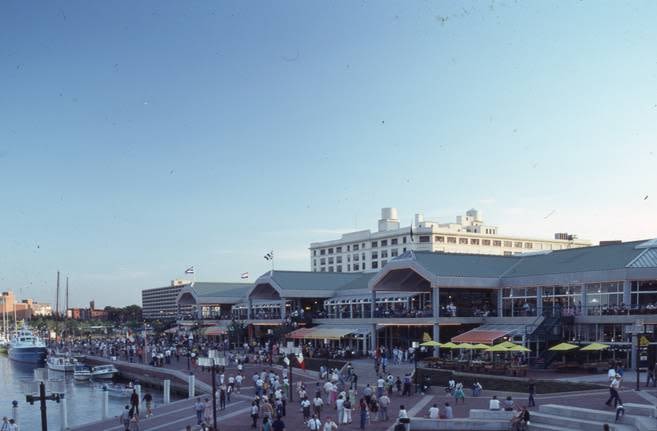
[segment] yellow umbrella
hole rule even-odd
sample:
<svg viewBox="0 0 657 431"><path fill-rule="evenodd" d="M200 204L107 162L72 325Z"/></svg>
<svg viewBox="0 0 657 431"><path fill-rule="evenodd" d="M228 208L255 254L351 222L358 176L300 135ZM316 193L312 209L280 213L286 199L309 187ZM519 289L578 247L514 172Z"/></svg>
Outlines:
<svg viewBox="0 0 657 431"><path fill-rule="evenodd" d="M598 351L605 350L609 348L609 345L604 344L600 343L592 343L580 349L582 351Z"/></svg>
<svg viewBox="0 0 657 431"><path fill-rule="evenodd" d="M509 348L508 348L501 343L488 348L487 348L486 352L504 352L509 351Z"/></svg>
<svg viewBox="0 0 657 431"><path fill-rule="evenodd" d="M568 343L561 343L559 344L554 346L548 349L550 351L563 351L561 352L568 351L579 348L578 347L578 346Z"/></svg>
<svg viewBox="0 0 657 431"><path fill-rule="evenodd" d="M463 349L472 350L474 347L475 346L469 343L462 343L458 345L458 349Z"/></svg>
<svg viewBox="0 0 657 431"><path fill-rule="evenodd" d="M442 345L442 344L436 341L430 340L431 341L427 341L420 344L420 346L429 347L441 347Z"/></svg>
<svg viewBox="0 0 657 431"><path fill-rule="evenodd" d="M523 346L517 345L513 346L515 347L511 347L507 349L507 351L518 352L530 352L532 351L528 348Z"/></svg>
<svg viewBox="0 0 657 431"><path fill-rule="evenodd" d="M458 347L458 345L454 343L450 342L442 344L441 348L453 349L457 349Z"/></svg>
<svg viewBox="0 0 657 431"><path fill-rule="evenodd" d="M503 341L505 342L499 343L495 346L502 346L506 348L510 348L515 346L517 345L509 341Z"/></svg>
<svg viewBox="0 0 657 431"><path fill-rule="evenodd" d="M475 350L486 350L492 347L487 345L480 343L478 344L473 345L472 349Z"/></svg>

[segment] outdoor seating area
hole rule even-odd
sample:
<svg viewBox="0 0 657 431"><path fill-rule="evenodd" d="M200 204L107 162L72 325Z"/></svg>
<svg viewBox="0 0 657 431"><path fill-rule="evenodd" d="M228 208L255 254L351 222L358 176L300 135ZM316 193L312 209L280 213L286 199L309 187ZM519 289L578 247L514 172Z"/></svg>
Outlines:
<svg viewBox="0 0 657 431"><path fill-rule="evenodd" d="M531 351L527 348L507 341L491 346L484 344L456 343L439 343L432 340L419 344L424 347L437 347L451 351L437 357L428 357L423 360L427 368L433 368L466 372L523 377L527 375L528 367L524 354ZM454 358L454 350L459 352L458 358Z"/></svg>

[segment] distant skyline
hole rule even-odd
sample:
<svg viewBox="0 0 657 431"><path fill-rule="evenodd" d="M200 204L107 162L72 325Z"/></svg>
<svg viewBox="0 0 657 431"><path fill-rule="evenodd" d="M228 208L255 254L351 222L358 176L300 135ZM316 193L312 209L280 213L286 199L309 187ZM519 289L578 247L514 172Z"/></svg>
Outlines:
<svg viewBox="0 0 657 431"><path fill-rule="evenodd" d="M10 0L0 3L0 171L3 232L0 259L0 289L54 304L56 271L70 277L71 305L84 306L93 298L98 306L139 304L142 288L165 286L194 264L197 281L240 281L240 273L249 272L251 281L271 267L262 255L274 249L277 268L309 270L308 243L335 238L344 231L375 228L381 207L397 206L402 224L410 223L415 212L422 211L426 218L448 221L472 207L482 210L487 223L500 225L500 233L551 238L554 232L567 231L591 240L657 238L657 35L655 2L439 2L196 2L187 5L172 1L112 2Z"/></svg>

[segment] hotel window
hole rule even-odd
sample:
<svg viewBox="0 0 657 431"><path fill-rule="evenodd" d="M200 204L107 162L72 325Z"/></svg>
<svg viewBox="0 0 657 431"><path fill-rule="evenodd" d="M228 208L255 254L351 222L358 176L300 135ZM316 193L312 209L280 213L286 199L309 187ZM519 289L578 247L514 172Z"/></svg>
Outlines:
<svg viewBox="0 0 657 431"><path fill-rule="evenodd" d="M419 242L422 243L429 243L431 241L431 237L429 236L420 236L419 238Z"/></svg>
<svg viewBox="0 0 657 431"><path fill-rule="evenodd" d="M337 265L336 268L336 272L342 272L342 265Z"/></svg>
<svg viewBox="0 0 657 431"><path fill-rule="evenodd" d="M485 246L489 246L491 245L491 241L487 239L483 239L482 241L482 245Z"/></svg>
<svg viewBox="0 0 657 431"><path fill-rule="evenodd" d="M313 266L317 266L317 260L315 259L313 259Z"/></svg>
<svg viewBox="0 0 657 431"><path fill-rule="evenodd" d="M328 268L328 272L334 272L334 268L333 266L329 266Z"/></svg>
<svg viewBox="0 0 657 431"><path fill-rule="evenodd" d="M326 254L326 250L325 249L321 249L320 251L320 255L324 255Z"/></svg>
<svg viewBox="0 0 657 431"><path fill-rule="evenodd" d="M530 242L525 242L524 247L527 249L533 249L533 244Z"/></svg>
<svg viewBox="0 0 657 431"><path fill-rule="evenodd" d="M371 244L371 248L375 248L378 247L378 242L376 241L372 241Z"/></svg>
<svg viewBox="0 0 657 431"><path fill-rule="evenodd" d="M329 248L328 250L328 254L333 254L334 250L333 248Z"/></svg>
<svg viewBox="0 0 657 431"><path fill-rule="evenodd" d="M336 258L336 262L337 264L341 264L342 262L342 256L337 256Z"/></svg>
<svg viewBox="0 0 657 431"><path fill-rule="evenodd" d="M393 238L392 240L391 238L391 245L398 245L398 240L397 238Z"/></svg>
<svg viewBox="0 0 657 431"><path fill-rule="evenodd" d="M443 236L436 236L435 238L435 242L444 243L445 241L445 237Z"/></svg>
<svg viewBox="0 0 657 431"><path fill-rule="evenodd" d="M359 244L354 244L353 247L353 251L358 251L359 249Z"/></svg>
<svg viewBox="0 0 657 431"><path fill-rule="evenodd" d="M320 271L322 272L326 272L326 268L325 267L321 267Z"/></svg>
<svg viewBox="0 0 657 431"><path fill-rule="evenodd" d="M386 240L381 240L381 247L386 247L388 245L388 241Z"/></svg>
<svg viewBox="0 0 657 431"><path fill-rule="evenodd" d="M378 259L378 252L374 251L372 252L371 253L371 259Z"/></svg>
<svg viewBox="0 0 657 431"><path fill-rule="evenodd" d="M512 252L510 251L504 251L504 254L502 255L507 256L511 256L512 254Z"/></svg>
<svg viewBox="0 0 657 431"><path fill-rule="evenodd" d="M342 247L340 246L341 247L336 247L336 253L342 253Z"/></svg>
<svg viewBox="0 0 657 431"><path fill-rule="evenodd" d="M317 254L317 250L315 250L317 249L313 250L313 256L316 256Z"/></svg>
<svg viewBox="0 0 657 431"><path fill-rule="evenodd" d="M356 252L355 254L353 254L352 258L354 262L360 261L359 260L359 256Z"/></svg>
<svg viewBox="0 0 657 431"><path fill-rule="evenodd" d="M353 270L355 271L359 271L359 264L354 264L353 266Z"/></svg>
<svg viewBox="0 0 657 431"><path fill-rule="evenodd" d="M504 241L504 247L512 247L512 242L510 241Z"/></svg>
<svg viewBox="0 0 657 431"><path fill-rule="evenodd" d="M326 263L326 258L321 258L320 261L320 265L325 265Z"/></svg>
<svg viewBox="0 0 657 431"><path fill-rule="evenodd" d="M478 239L470 239L470 244L473 245L478 245L480 244L480 240Z"/></svg>
<svg viewBox="0 0 657 431"><path fill-rule="evenodd" d="M351 255L347 255L347 262L351 262Z"/></svg>
<svg viewBox="0 0 657 431"><path fill-rule="evenodd" d="M406 244L407 242L407 237L403 237L403 244Z"/></svg>
<svg viewBox="0 0 657 431"><path fill-rule="evenodd" d="M406 252L407 250L407 249L405 246L403 249L404 254Z"/></svg>
<svg viewBox="0 0 657 431"><path fill-rule="evenodd" d="M378 267L378 263L377 261L373 261L371 264L372 269L377 269Z"/></svg>
<svg viewBox="0 0 657 431"><path fill-rule="evenodd" d="M493 240L493 246L497 247L501 247L502 245L502 241L498 240Z"/></svg>
<svg viewBox="0 0 657 431"><path fill-rule="evenodd" d="M366 270L366 262L363 262L362 265L362 270Z"/></svg>
<svg viewBox="0 0 657 431"><path fill-rule="evenodd" d="M347 270L348 272L351 271L351 266L349 263L347 266Z"/></svg>
<svg viewBox="0 0 657 431"><path fill-rule="evenodd" d="M455 237L447 237L447 243L457 244L455 243L457 242Z"/></svg>
<svg viewBox="0 0 657 431"><path fill-rule="evenodd" d="M361 255L362 260L365 261L366 259L366 254L363 252Z"/></svg>
<svg viewBox="0 0 657 431"><path fill-rule="evenodd" d="M459 238L459 244L468 244L468 239L466 238Z"/></svg>
<svg viewBox="0 0 657 431"><path fill-rule="evenodd" d="M328 258L328 264L332 264L334 263L334 259L332 256Z"/></svg>
<svg viewBox="0 0 657 431"><path fill-rule="evenodd" d="M393 257L397 257L398 255L398 249L392 249L390 254L392 258Z"/></svg>
<svg viewBox="0 0 657 431"><path fill-rule="evenodd" d="M381 258L387 258L388 256L388 251L386 250L382 250L381 253Z"/></svg>
<svg viewBox="0 0 657 431"><path fill-rule="evenodd" d="M521 242L514 242L514 248L522 248L523 243Z"/></svg>

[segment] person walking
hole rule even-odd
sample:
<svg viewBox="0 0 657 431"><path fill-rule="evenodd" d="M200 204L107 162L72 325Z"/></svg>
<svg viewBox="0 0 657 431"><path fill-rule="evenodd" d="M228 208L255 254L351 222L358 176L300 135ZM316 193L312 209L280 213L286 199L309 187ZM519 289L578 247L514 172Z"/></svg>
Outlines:
<svg viewBox="0 0 657 431"><path fill-rule="evenodd" d="M314 414L317 416L318 420L321 416L321 412L323 404L323 400L320 395L319 392L313 400L313 404Z"/></svg>
<svg viewBox="0 0 657 431"><path fill-rule="evenodd" d="M337 431L338 427L338 426L333 420L331 417L326 417L323 427L323 431Z"/></svg>
<svg viewBox="0 0 657 431"><path fill-rule="evenodd" d="M197 420L197 425L201 425L203 421L203 416L205 409L205 404L202 402L200 396L193 405Z"/></svg>
<svg viewBox="0 0 657 431"><path fill-rule="evenodd" d="M379 399L380 414L381 420L386 421L390 420L389 419L388 412L388 408L391 402L390 398L387 394L383 394Z"/></svg>
<svg viewBox="0 0 657 431"><path fill-rule="evenodd" d="M9 431L9 419L5 416L2 421L2 426L0 427L0 431Z"/></svg>
<svg viewBox="0 0 657 431"><path fill-rule="evenodd" d="M124 431L129 431L130 415L130 406L126 405L123 411L119 417L119 422L123 425Z"/></svg>
<svg viewBox="0 0 657 431"><path fill-rule="evenodd" d="M455 401L455 405L457 405L459 400L460 399L464 405L465 401L465 397L464 393L463 384L460 382L456 384L453 394Z"/></svg>
<svg viewBox="0 0 657 431"><path fill-rule="evenodd" d="M307 425L309 430L312 431L321 431L321 422L317 416L315 415L314 415L308 420Z"/></svg>
<svg viewBox="0 0 657 431"><path fill-rule="evenodd" d="M365 429L365 426L367 422L368 413L368 409L367 404L364 398L361 398L359 403L360 411L360 429Z"/></svg>
<svg viewBox="0 0 657 431"><path fill-rule="evenodd" d="M253 401L251 407L250 415L252 419L252 428L257 428L257 422L259 414L259 409L258 405L256 401Z"/></svg>
<svg viewBox="0 0 657 431"><path fill-rule="evenodd" d="M220 410L224 410L226 407L226 402L227 394L225 385L221 385L219 392Z"/></svg>
<svg viewBox="0 0 657 431"><path fill-rule="evenodd" d="M140 431L140 427L139 414L135 412L132 416L129 423L129 431Z"/></svg>
<svg viewBox="0 0 657 431"><path fill-rule="evenodd" d="M618 391L620 388L621 380L621 376L617 373L611 382L609 388L610 396L606 403L607 406L611 406L612 400L615 409L618 404L622 404Z"/></svg>
<svg viewBox="0 0 657 431"><path fill-rule="evenodd" d="M153 400L152 395L148 392L146 392L142 400L145 402L146 410L146 418L148 418L152 417L153 413L152 414Z"/></svg>
<svg viewBox="0 0 657 431"><path fill-rule="evenodd" d="M344 406L345 400L344 393L341 393L338 397L336 401L337 419L338 423L343 423L344 419Z"/></svg>
<svg viewBox="0 0 657 431"><path fill-rule="evenodd" d="M349 398L344 399L343 408L343 417L341 422L339 423L346 424L351 424L352 422L352 404Z"/></svg>
<svg viewBox="0 0 657 431"><path fill-rule="evenodd" d="M532 378L529 382L528 389L528 397L529 395L528 402L528 406L530 407L534 407L536 406L534 397L536 392L536 386L535 382Z"/></svg>
<svg viewBox="0 0 657 431"><path fill-rule="evenodd" d="M410 419L404 405L400 405L398 416L398 422L402 424L404 424L406 431L410 430L409 429Z"/></svg>
<svg viewBox="0 0 657 431"><path fill-rule="evenodd" d="M276 419L272 424L272 431L286 431L285 424L282 420L280 416L276 418Z"/></svg>
<svg viewBox="0 0 657 431"><path fill-rule="evenodd" d="M135 389L133 389L133 393L131 394L130 401L131 408L134 414L139 414L139 397Z"/></svg>
<svg viewBox="0 0 657 431"><path fill-rule="evenodd" d="M272 427L271 429L272 422L268 419L270 418L265 417L264 419L263 417L262 431L271 431Z"/></svg>
<svg viewBox="0 0 657 431"><path fill-rule="evenodd" d="M213 416L213 410L212 405L209 400L209 398L205 398L205 407L203 415L204 421L207 425L213 422L212 420Z"/></svg>

